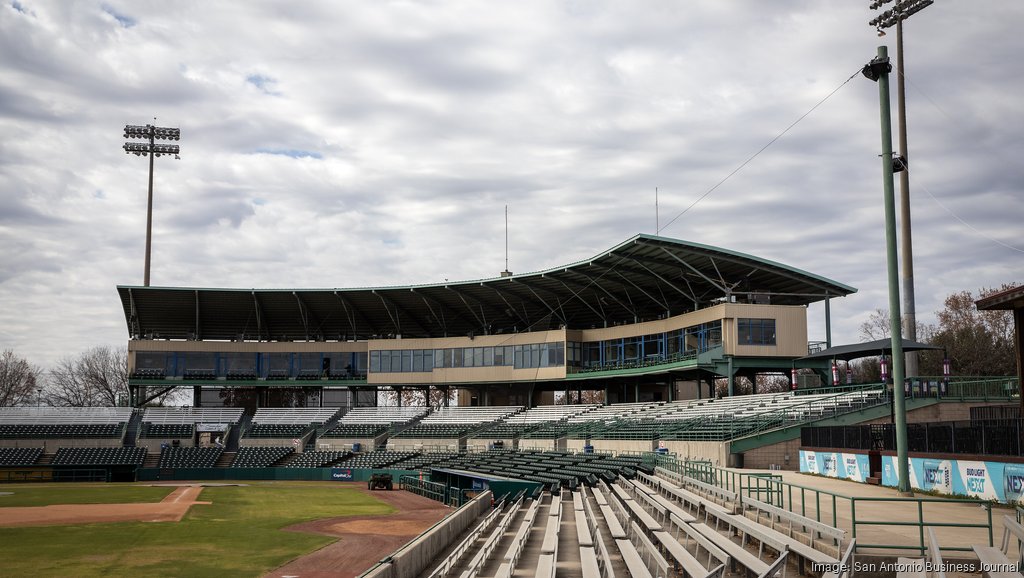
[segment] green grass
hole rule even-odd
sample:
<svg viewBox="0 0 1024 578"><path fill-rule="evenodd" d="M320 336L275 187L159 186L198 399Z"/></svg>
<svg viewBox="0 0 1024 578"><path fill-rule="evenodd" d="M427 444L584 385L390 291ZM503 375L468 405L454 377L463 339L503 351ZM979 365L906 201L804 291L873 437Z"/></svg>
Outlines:
<svg viewBox="0 0 1024 578"><path fill-rule="evenodd" d="M86 504L159 502L176 488L171 487L129 486L102 484L45 483L41 484L0 485L0 492L13 492L13 495L0 496L0 508L20 506L41 506L57 504Z"/></svg>
<svg viewBox="0 0 1024 578"><path fill-rule="evenodd" d="M12 528L0 528L0 576L54 576L99 577L139 575L195 577L258 576L298 556L328 544L335 539L327 536L281 531L283 527L303 521L332 517L386 514L394 511L390 506L362 493L358 489L333 483L285 482L257 483L249 487L225 487L205 488L199 498L214 504L193 506L184 519L177 523L130 523ZM53 490L53 499L66 503L60 496L65 485ZM131 491L135 486L110 485L108 489Z"/></svg>

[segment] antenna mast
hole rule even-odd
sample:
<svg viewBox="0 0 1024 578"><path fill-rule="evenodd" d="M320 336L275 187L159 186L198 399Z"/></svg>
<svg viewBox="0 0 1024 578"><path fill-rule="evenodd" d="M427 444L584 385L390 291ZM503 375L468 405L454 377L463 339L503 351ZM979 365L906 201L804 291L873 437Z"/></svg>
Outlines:
<svg viewBox="0 0 1024 578"><path fill-rule="evenodd" d="M508 206L506 203L505 208L505 269L501 273L501 277L509 277L513 274L509 271L508 260Z"/></svg>
<svg viewBox="0 0 1024 578"><path fill-rule="evenodd" d="M660 233L660 221L659 217L658 196L658 186L655 189L655 199L656 225L656 229L655 233L658 234Z"/></svg>

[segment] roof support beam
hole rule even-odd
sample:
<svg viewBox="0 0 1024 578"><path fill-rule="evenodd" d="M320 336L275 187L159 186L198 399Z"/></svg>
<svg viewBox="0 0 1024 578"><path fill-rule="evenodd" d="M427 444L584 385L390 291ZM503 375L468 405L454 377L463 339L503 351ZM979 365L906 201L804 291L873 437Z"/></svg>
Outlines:
<svg viewBox="0 0 1024 578"><path fill-rule="evenodd" d="M424 334L433 336L434 332L429 328L427 323L382 293L375 291L374 292L382 301L391 305L396 311L397 315L402 315L418 327Z"/></svg>
<svg viewBox="0 0 1024 578"><path fill-rule="evenodd" d="M333 292L335 297L344 309L346 318L349 322L353 333L353 339L358 339L359 335L356 320L357 315L365 325L368 331L367 337L372 334L380 334L378 328L350 302L348 298L338 291Z"/></svg>
<svg viewBox="0 0 1024 578"><path fill-rule="evenodd" d="M581 297L582 292L588 287L584 286L577 290L570 288L565 279L559 277L551 276L553 278L561 284L565 289L571 293L573 299L575 299L591 310L596 315L603 318L604 316L603 312L597 310L585 299ZM572 280L568 280L575 285L579 285L576 281Z"/></svg>
<svg viewBox="0 0 1024 578"><path fill-rule="evenodd" d="M578 270L573 271L573 273L580 275L588 279L590 283L587 285L591 285L611 299L629 313L633 318L637 317L637 312L631 307L622 302L621 299L610 292L600 283L600 277L596 278L589 274ZM607 316L605 319L607 325Z"/></svg>
<svg viewBox="0 0 1024 578"><path fill-rule="evenodd" d="M131 288L127 290L129 298L130 310L128 323L131 336L137 338L141 336L141 325L138 316L138 311L135 304L134 294Z"/></svg>
<svg viewBox="0 0 1024 578"><path fill-rule="evenodd" d="M465 307L474 318L476 321L478 327L484 327L484 320L478 315L474 308L476 306L480 306L479 302L475 302L471 305L465 294L451 286L445 286L445 288L453 292L458 297Z"/></svg>
<svg viewBox="0 0 1024 578"><path fill-rule="evenodd" d="M668 303L664 299L663 295L660 302L657 298L646 291L641 287L630 280L619 271L614 272L627 283L634 287L654 302L660 306L666 311L670 310Z"/></svg>
<svg viewBox="0 0 1024 578"><path fill-rule="evenodd" d="M199 291L195 289L194 294L195 298L194 302L195 306L195 325L194 340L200 340L201 338L200 316L199 295Z"/></svg>
<svg viewBox="0 0 1024 578"><path fill-rule="evenodd" d="M398 335L402 334L401 325L401 321L398 315L398 310L393 314L388 306L389 302L382 297L376 290L371 291L381 302L392 323L393 334Z"/></svg>
<svg viewBox="0 0 1024 578"><path fill-rule="evenodd" d="M518 295L499 285L503 285L507 283L525 286L529 290L528 286L515 282L510 279L501 283L496 283L489 286L493 289L508 303L507 299L503 295L510 295L519 300L523 307L524 313L524 321L526 324L526 329L529 330L536 326L541 320L553 316L557 316L556 312L544 302L539 299L532 299L527 296ZM529 316L526 307L526 303L548 310L549 314L532 322L528 318Z"/></svg>
<svg viewBox="0 0 1024 578"><path fill-rule="evenodd" d="M671 257L706 281L720 290L724 294L728 294L729 290L726 286L708 277L684 260L680 258L666 248L662 247L662 250Z"/></svg>
<svg viewBox="0 0 1024 578"><path fill-rule="evenodd" d="M256 292L252 291L252 295L257 326L257 341L263 341L263 318L261 305L258 299Z"/></svg>
<svg viewBox="0 0 1024 578"><path fill-rule="evenodd" d="M510 319L511 322L516 320L512 319L513 315L519 319L523 323L525 327L529 327L530 323L526 314L520 314L514 305L508 301L504 294L491 284L490 288L495 291L505 304L507 307L507 315Z"/></svg>
<svg viewBox="0 0 1024 578"><path fill-rule="evenodd" d="M515 279L510 282L526 287L535 298L557 318L561 321L562 324L566 324L567 320L565 314L561 301L556 295L555 298L557 309L550 306L544 298L539 295L532 284L526 282L522 279Z"/></svg>
<svg viewBox="0 0 1024 578"><path fill-rule="evenodd" d="M294 291L292 293L296 300L304 330L304 336L306 341L310 341L310 314L308 308L302 300L298 293Z"/></svg>
<svg viewBox="0 0 1024 578"><path fill-rule="evenodd" d="M697 302L697 298L692 293L692 288L684 277L683 281L686 282L690 291L689 293L679 288L677 284L670 281L651 269L641 262L636 261L639 266L648 272L648 273L657 278L681 295L689 299L695 303Z"/></svg>

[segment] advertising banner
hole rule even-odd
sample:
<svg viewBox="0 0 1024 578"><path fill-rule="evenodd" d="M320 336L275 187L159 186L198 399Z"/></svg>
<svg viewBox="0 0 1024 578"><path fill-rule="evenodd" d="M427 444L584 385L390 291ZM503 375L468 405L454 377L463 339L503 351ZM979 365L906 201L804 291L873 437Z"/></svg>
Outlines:
<svg viewBox="0 0 1024 578"><path fill-rule="evenodd" d="M352 481L353 477L351 469L336 468L332 468L331 479L338 481Z"/></svg>
<svg viewBox="0 0 1024 578"><path fill-rule="evenodd" d="M996 500L1002 503L1011 503L1019 501L1024 493L1024 464L1009 464L1001 462L968 460L944 460L924 458L909 458L910 486L916 489L937 491L942 493L967 496L987 500ZM894 487L898 485L897 461L895 456L882 456L883 472L881 484Z"/></svg>
<svg viewBox="0 0 1024 578"><path fill-rule="evenodd" d="M800 450L800 471L806 473L813 473L830 477L849 479L860 482L865 482L870 473L868 456L864 454L833 452L819 452L804 450Z"/></svg>

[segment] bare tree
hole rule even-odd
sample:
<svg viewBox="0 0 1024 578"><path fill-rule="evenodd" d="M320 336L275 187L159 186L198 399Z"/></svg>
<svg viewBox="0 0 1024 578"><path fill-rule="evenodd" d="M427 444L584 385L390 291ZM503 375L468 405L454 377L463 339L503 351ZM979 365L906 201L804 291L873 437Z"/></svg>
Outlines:
<svg viewBox="0 0 1024 578"><path fill-rule="evenodd" d="M0 355L0 406L12 406L29 404L33 398L38 399L38 377L41 372L39 368L30 363L25 359L17 355L11 350L4 350Z"/></svg>
<svg viewBox="0 0 1024 578"><path fill-rule="evenodd" d="M129 393L128 384L127 351L123 348L113 350L105 346L90 349L75 358L62 358L49 373L49 383L45 393L48 403L55 406L85 407L92 406L114 406L128 398Z"/></svg>
<svg viewBox="0 0 1024 578"><path fill-rule="evenodd" d="M410 388L402 388L400 393L394 390L386 389L381 390L378 394L378 403L383 406L394 406L398 405L399 395L401 396L401 402L403 406L417 407L424 407L424 390L421 388ZM429 407L437 408L445 405L445 391L440 388L430 388L428 396ZM452 387L449 391L448 405L455 405L457 398L457 390Z"/></svg>
<svg viewBox="0 0 1024 578"><path fill-rule="evenodd" d="M1012 288L1008 283L997 289L981 288L976 296L969 291L963 291L949 295L944 302L944 310L937 312L939 326L931 343L945 348L952 362L954 372L961 375L983 376L988 375L1004 376L1016 374L1014 347L1012 311L978 311L974 301L986 296Z"/></svg>

